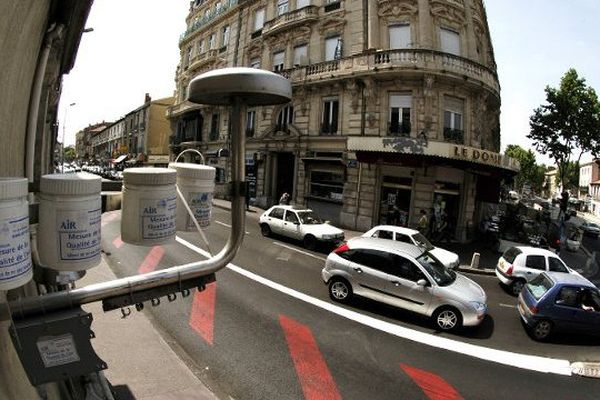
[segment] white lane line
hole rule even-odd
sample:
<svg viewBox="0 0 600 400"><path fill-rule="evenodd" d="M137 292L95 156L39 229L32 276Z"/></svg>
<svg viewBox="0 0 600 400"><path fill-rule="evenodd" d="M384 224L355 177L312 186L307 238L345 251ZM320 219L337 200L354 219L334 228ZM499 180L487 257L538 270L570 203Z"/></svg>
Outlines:
<svg viewBox="0 0 600 400"><path fill-rule="evenodd" d="M282 244L278 242L274 242L272 243L276 245L299 253L308 256L322 261L326 261L326 258L318 256L315 255L308 252L303 251L288 245Z"/></svg>
<svg viewBox="0 0 600 400"><path fill-rule="evenodd" d="M231 225L225 223L220 221L215 220L215 223L229 228L231 229ZM246 236L251 234L247 231L245 231Z"/></svg>
<svg viewBox="0 0 600 400"><path fill-rule="evenodd" d="M506 304L500 303L499 306L509 308L517 309L517 306L516 305Z"/></svg>
<svg viewBox="0 0 600 400"><path fill-rule="evenodd" d="M402 338L430 346L446 350L480 359L505 365L539 372L570 376L573 374L568 360L543 357L523 354L483 347L414 330L376 319L312 297L267 279L230 263L227 268L239 274L273 289L310 304L361 324L393 335ZM177 241L192 250L206 257L211 257L206 251L178 237Z"/></svg>

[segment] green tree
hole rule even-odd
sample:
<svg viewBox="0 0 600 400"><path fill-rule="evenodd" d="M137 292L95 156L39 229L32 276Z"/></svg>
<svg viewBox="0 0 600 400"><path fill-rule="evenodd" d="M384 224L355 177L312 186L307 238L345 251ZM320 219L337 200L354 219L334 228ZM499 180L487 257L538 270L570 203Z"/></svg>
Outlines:
<svg viewBox="0 0 600 400"><path fill-rule="evenodd" d="M574 162L570 161L565 166L565 173L563 178L557 175L556 180L557 184L562 184L564 189L573 188L577 188L579 185L579 178L580 166L578 162ZM565 181L561 181L562 178Z"/></svg>
<svg viewBox="0 0 600 400"><path fill-rule="evenodd" d="M64 161L67 162L72 162L76 157L76 151L74 146L69 146L64 149Z"/></svg>
<svg viewBox="0 0 600 400"><path fill-rule="evenodd" d="M515 178L516 189L521 190L524 184L528 184L536 193L540 193L544 183L544 179L545 167L537 164L535 154L530 150L526 150L520 146L511 144L507 146L505 151L506 155L519 161L520 165L520 171Z"/></svg>
<svg viewBox="0 0 600 400"><path fill-rule="evenodd" d="M530 118L530 133L526 136L533 140L536 149L554 159L558 168L560 182L571 185L571 179L567 178L572 160L577 166L583 153L590 152L596 158L600 153L600 104L595 90L587 86L584 78L580 78L575 69L571 69L562 77L559 88L554 88L547 86L545 90L547 103L534 110L534 114Z"/></svg>

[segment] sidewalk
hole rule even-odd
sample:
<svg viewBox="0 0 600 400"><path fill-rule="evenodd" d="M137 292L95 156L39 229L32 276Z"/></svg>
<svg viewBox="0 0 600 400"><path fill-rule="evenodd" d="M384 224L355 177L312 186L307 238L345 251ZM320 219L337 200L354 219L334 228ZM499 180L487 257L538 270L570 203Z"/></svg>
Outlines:
<svg viewBox="0 0 600 400"><path fill-rule="evenodd" d="M213 400L217 398L198 378L165 341L143 312L136 312L134 307L130 316L123 319L119 310L103 312L101 303L97 302L82 307L87 311L93 313L92 329L97 336L92 341L92 345L101 359L107 363L108 368L104 373L113 388L116 400ZM79 287L110 280L117 279L103 257L99 266L88 271L83 279L77 283Z"/></svg>

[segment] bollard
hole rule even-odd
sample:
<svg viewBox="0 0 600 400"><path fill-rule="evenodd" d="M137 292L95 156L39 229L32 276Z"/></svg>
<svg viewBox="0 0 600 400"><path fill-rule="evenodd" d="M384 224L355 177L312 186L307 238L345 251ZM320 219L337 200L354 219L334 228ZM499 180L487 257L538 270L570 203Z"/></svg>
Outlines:
<svg viewBox="0 0 600 400"><path fill-rule="evenodd" d="M480 253L475 252L473 255L470 268L471 267L473 269L479 269L479 267Z"/></svg>

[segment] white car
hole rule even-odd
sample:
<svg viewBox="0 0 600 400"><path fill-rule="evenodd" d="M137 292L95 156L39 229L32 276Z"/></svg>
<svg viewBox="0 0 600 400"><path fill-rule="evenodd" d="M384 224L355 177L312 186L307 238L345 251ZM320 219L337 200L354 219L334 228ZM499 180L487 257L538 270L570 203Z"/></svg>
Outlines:
<svg viewBox="0 0 600 400"><path fill-rule="evenodd" d="M547 271L579 275L579 273L573 270L566 265L559 256L548 250L533 247L523 246L511 247L502 254L498 261L495 272L497 277L502 284L509 287L513 295L518 296L525 284L535 278L543 272Z"/></svg>
<svg viewBox="0 0 600 400"><path fill-rule="evenodd" d="M259 223L262 235L268 237L273 233L285 236L302 241L305 247L309 249L314 249L318 243L323 243L338 244L344 240L344 231L329 224L323 221L310 209L301 209L288 205L276 205L264 212L259 219Z"/></svg>
<svg viewBox="0 0 600 400"><path fill-rule="evenodd" d="M457 254L435 246L429 242L427 238L420 233L419 231L403 227L391 225L378 225L361 235L362 237L366 237L393 240L412 244L418 247L423 251L427 251L441 262L446 268L453 269L457 268L460 262Z"/></svg>

